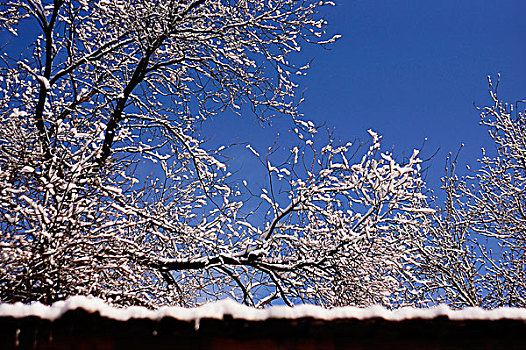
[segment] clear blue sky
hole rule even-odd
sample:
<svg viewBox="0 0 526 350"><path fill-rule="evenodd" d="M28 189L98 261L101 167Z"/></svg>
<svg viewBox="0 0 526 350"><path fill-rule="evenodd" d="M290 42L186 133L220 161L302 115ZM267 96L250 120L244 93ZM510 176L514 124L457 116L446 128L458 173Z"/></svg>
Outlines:
<svg viewBox="0 0 526 350"><path fill-rule="evenodd" d="M330 52L316 54L312 71L305 83L307 91L304 113L318 121L324 120L346 138L363 135L365 129L372 128L384 136L384 145L395 148L397 154L407 153L421 144L424 138L429 138L425 148L429 154L439 147L442 151L435 157L429 177L429 182L435 182L441 174L447 152L457 150L461 143L466 143L461 160L472 162L480 153L480 148L489 142L486 130L478 124L479 114L473 106L489 103L486 76L501 73L500 95L512 101L526 98L526 0L486 0L457 1L447 0L435 1L423 0L405 1L339 0L337 8L327 11L330 32L342 33L342 37Z"/></svg>
<svg viewBox="0 0 526 350"><path fill-rule="evenodd" d="M314 59L307 77L300 81L301 89L305 89L305 101L301 108L306 118L335 129L338 136L346 140L367 139L366 130L371 128L383 135L385 147L400 156L409 154L427 138L423 154L429 156L439 147L441 151L433 158L427 179L431 188L438 188L447 152L457 151L461 143L467 144L460 157L461 162L473 164L480 155L480 148L490 143L485 129L478 125L479 114L472 103L481 106L489 103L486 76L501 73L500 95L510 101L526 98L526 0L497 0L441 1L419 0L409 1L335 0L338 6L324 10L323 17L329 21L328 33L341 34L342 38L328 50L308 46L301 54ZM225 118L222 123L214 124L212 135L219 140L234 133L242 140L265 144L271 143L277 130L261 130L251 121Z"/></svg>

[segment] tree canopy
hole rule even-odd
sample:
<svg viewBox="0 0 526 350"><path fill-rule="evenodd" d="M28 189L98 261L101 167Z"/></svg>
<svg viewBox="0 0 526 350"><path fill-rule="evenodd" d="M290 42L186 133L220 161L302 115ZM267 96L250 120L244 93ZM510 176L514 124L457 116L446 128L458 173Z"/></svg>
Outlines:
<svg viewBox="0 0 526 350"><path fill-rule="evenodd" d="M523 262L523 234L513 220L521 219L522 189L516 182L525 171L519 156L523 139L523 113L514 120L493 94L495 106L483 110L484 119L505 158L483 158L476 182L480 189L472 193L466 181L452 175L444 179L448 198L444 208L431 206L421 175L419 151L402 160L381 148L381 136L370 130L370 143L343 142L322 131L299 114L296 75L302 75L309 66L297 64L301 45L328 45L338 38L325 35L325 23L318 12L331 1L181 0L167 1L75 0L22 0L0 3L0 26L14 35L23 28L37 28L28 48L0 56L0 300L49 303L73 295L93 295L115 304L155 307L175 304L189 306L228 296L250 305L313 303L328 306L382 304L386 306L423 305L444 301L456 306L524 305ZM290 117L296 145L282 153L278 140L262 152L246 144L247 151L262 164L266 185L257 189L231 167L226 147L208 148L199 125L211 117L220 118L225 109L263 121L278 115ZM479 236L496 238L504 252L496 259L491 246L476 240ZM505 202L517 209L498 216ZM508 190L498 187L504 178Z"/></svg>

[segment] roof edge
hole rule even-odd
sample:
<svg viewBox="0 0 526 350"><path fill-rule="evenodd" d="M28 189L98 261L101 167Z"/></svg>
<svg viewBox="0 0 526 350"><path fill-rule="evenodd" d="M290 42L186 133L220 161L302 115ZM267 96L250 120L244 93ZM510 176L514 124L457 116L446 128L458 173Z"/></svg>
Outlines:
<svg viewBox="0 0 526 350"><path fill-rule="evenodd" d="M282 306L273 306L263 309L257 309L240 304L231 299L227 299L211 302L195 308L171 307L162 307L156 310L134 306L126 308L118 308L110 305L98 298L87 296L73 296L64 301L59 301L49 306L37 302L29 305L21 303L10 304L6 303L0 303L0 317L24 318L33 316L52 321L60 318L69 311L81 309L89 313L98 313L103 317L119 321L126 321L132 319L141 319L160 320L164 318L170 318L182 321L197 322L202 319L222 319L227 315L235 319L250 321L263 321L269 319L294 319L309 318L327 321L341 319L352 319L363 320L380 318L389 321L400 321L416 319L434 319L440 317L446 317L451 320L461 321L466 320L500 320L505 319L526 321L526 309L508 307L486 310L476 307L472 307L459 310L453 310L446 305L440 305L426 309L406 307L394 310L390 310L378 305L363 308L348 306L329 309L313 305L299 305L294 307Z"/></svg>

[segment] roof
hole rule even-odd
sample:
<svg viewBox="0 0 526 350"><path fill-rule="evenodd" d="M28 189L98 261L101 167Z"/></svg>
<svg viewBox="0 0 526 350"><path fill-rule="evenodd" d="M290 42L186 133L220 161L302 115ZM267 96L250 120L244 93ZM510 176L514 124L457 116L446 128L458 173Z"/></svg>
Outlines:
<svg viewBox="0 0 526 350"><path fill-rule="evenodd" d="M285 306L274 306L264 309L254 309L228 299L209 303L196 308L164 307L154 310L141 307L115 308L98 299L76 296L49 306L38 303L30 304L0 304L0 349L71 349L75 348L90 349L243 349L260 350L309 348L314 349L400 349L409 350L426 348L433 349L512 349L526 348L526 309L506 308L491 310L472 308L453 310L444 305L426 309L404 308L396 310L388 310L379 306L363 308L343 307L328 309L313 305Z"/></svg>

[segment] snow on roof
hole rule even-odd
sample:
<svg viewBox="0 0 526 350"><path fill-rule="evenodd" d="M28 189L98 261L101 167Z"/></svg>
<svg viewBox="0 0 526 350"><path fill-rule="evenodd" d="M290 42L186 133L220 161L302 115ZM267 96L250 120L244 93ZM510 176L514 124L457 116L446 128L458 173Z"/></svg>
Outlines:
<svg viewBox="0 0 526 350"><path fill-rule="evenodd" d="M486 310L479 308L468 308L461 310L451 310L447 305L441 305L427 309L405 308L394 310L388 310L380 306L373 306L365 308L351 307L341 307L328 309L312 305L301 305L293 307L281 306L274 306L264 309L257 309L246 306L229 299L209 303L196 308L168 307L162 307L156 310L152 310L142 307L114 308L100 299L91 297L75 296L64 301L60 301L48 306L38 303L28 305L20 303L10 304L0 304L0 317L8 317L21 318L33 316L52 321L58 319L64 314L69 311L80 309L93 313L97 312L103 317L121 321L132 319L148 319L156 321L166 318L171 318L183 321L194 321L197 325L201 319L223 319L226 314L236 319L251 321L263 321L269 319L289 319L312 318L321 320L352 319L362 320L379 318L391 321L398 321L414 319L432 319L443 316L447 317L451 320L490 320L509 319L526 321L526 309L514 308L502 308L491 310Z"/></svg>

